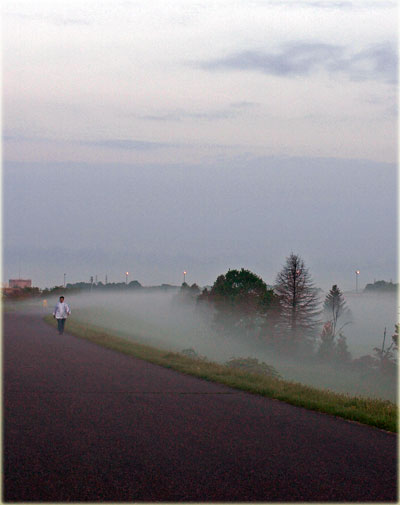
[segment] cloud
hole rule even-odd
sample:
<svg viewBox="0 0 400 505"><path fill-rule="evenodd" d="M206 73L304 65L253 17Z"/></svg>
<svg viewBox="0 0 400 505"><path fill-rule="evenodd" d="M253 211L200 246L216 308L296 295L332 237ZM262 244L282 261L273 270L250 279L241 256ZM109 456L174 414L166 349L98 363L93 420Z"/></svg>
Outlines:
<svg viewBox="0 0 400 505"><path fill-rule="evenodd" d="M17 19L20 21L37 21L52 24L59 26L80 25L84 26L88 26L93 23L85 17L78 18L54 15L29 14L18 12L6 12L3 16Z"/></svg>
<svg viewBox="0 0 400 505"><path fill-rule="evenodd" d="M145 150L152 150L177 146L174 144L139 140L119 139L95 140L74 140L70 139L67 143L98 147L104 147L113 149L134 150L144 151ZM66 142L66 139L61 139L46 137L31 137L13 133L5 132L2 138L4 142L16 142L53 143L62 143Z"/></svg>
<svg viewBox="0 0 400 505"><path fill-rule="evenodd" d="M371 47L354 55L347 60L347 70L352 79L357 80L366 80L371 76L375 76L378 80L379 76L384 80L393 83L397 83L398 62L398 58L397 54L391 46L382 44L380 45ZM342 64L346 71L346 61Z"/></svg>
<svg viewBox="0 0 400 505"><path fill-rule="evenodd" d="M78 143L82 145L98 147L103 147L115 149L132 150L137 150L142 151L147 150L151 150L163 148L173 147L173 144L159 142L141 141L137 140L121 139L111 139L107 140L87 141L79 141Z"/></svg>
<svg viewBox="0 0 400 505"><path fill-rule="evenodd" d="M347 9L352 10L365 9L369 10L373 9L396 8L397 6L396 2L390 0L372 1L367 1L363 0L359 2L356 2L348 0L340 0L336 1L330 0L270 0L266 2L265 0L253 0L253 4L264 6L267 5L272 7L299 8L310 8L314 9L318 8L325 9Z"/></svg>
<svg viewBox="0 0 400 505"><path fill-rule="evenodd" d="M188 119L203 120L210 121L222 119L226 119L231 118L237 116L237 114L234 110L222 109L220 110L200 112L190 112L182 110L178 110L171 112L163 114L159 114L149 115L140 116L141 119L149 120L164 121L177 121L179 122Z"/></svg>
<svg viewBox="0 0 400 505"><path fill-rule="evenodd" d="M252 102L246 101L241 101L239 102L234 102L230 104L230 106L236 109L247 109L255 107L259 105L260 104Z"/></svg>
<svg viewBox="0 0 400 505"><path fill-rule="evenodd" d="M19 143L17 142L40 143L64 143L66 139L61 139L53 137L43 137L35 135L31 136L20 133L17 131L9 131L5 130L3 134L2 139L4 143L10 142L14 142Z"/></svg>
<svg viewBox="0 0 400 505"><path fill-rule="evenodd" d="M196 112L178 109L170 112L158 114L145 115L137 116L141 119L156 121L175 121L179 122L188 119L211 121L223 119L230 119L239 116L244 111L256 106L258 105L252 102L242 101L244 102L237 102L231 103L228 107L215 110L200 112Z"/></svg>
<svg viewBox="0 0 400 505"><path fill-rule="evenodd" d="M175 111L163 114L157 114L140 116L141 119L149 120L164 121L182 121L186 119L207 120L225 119L230 118L237 115L233 111L227 110L221 110L206 112L189 112L181 110Z"/></svg>
<svg viewBox="0 0 400 505"><path fill-rule="evenodd" d="M267 2L267 5L275 7L280 7L303 8L314 8L345 9L352 9L354 6L354 2L343 0L345 1L317 0L312 1L302 0L287 0L271 1L271 0ZM265 5L265 3L262 4Z"/></svg>
<svg viewBox="0 0 400 505"><path fill-rule="evenodd" d="M392 94L380 95L375 94L368 96L363 100L366 104L378 107L387 118L397 118L398 111L397 102L397 93Z"/></svg>
<svg viewBox="0 0 400 505"><path fill-rule="evenodd" d="M342 73L352 80L381 80L393 83L397 82L397 55L392 45L388 43L372 46L362 51L348 55L345 48L338 45L298 41L283 45L277 52L270 52L261 50L243 51L226 57L205 62L200 64L200 68L210 71L227 70L256 71L271 75L286 77L307 76L316 71L323 70L329 73Z"/></svg>

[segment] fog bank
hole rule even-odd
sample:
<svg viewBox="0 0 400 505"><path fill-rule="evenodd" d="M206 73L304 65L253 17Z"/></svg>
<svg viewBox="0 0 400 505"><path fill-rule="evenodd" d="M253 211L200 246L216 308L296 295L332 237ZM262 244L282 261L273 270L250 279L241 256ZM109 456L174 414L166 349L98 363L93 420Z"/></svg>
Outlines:
<svg viewBox="0 0 400 505"><path fill-rule="evenodd" d="M217 333L212 323L212 314L206 312L193 302L184 303L178 296L179 290L170 292L139 290L135 292L98 293L82 293L65 297L72 310L72 318L111 330L125 338L177 352L190 348L212 361L224 362L233 357L254 357L273 365L285 379L346 393L382 397L395 401L397 397L395 384L388 390L377 385L365 384L349 372L309 362L300 363L298 359L284 358L271 352L262 340L247 339L243 336L222 336ZM381 347L384 329L387 328L386 344L390 344L397 318L397 297L392 294L384 294L346 293L347 304L352 313L352 323L344 327L343 332L347 336L349 349L353 358L368 354L373 354L373 347ZM49 305L47 310L51 311L57 299L48 299Z"/></svg>

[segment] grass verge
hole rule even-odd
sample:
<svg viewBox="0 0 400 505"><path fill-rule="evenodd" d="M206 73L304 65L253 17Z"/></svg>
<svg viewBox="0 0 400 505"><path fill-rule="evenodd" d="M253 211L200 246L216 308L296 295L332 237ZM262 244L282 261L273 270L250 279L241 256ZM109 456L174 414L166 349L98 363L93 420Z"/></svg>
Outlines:
<svg viewBox="0 0 400 505"><path fill-rule="evenodd" d="M354 397L325 390L321 390L298 383L283 380L230 368L220 364L206 360L194 359L181 354L158 349L150 346L128 340L112 334L112 332L96 326L69 319L68 324L68 332L76 336L90 341L98 345L166 367L180 372L225 385L248 392L283 401L287 403L323 413L329 414L389 431L398 432L398 421L397 406L390 401L361 397ZM47 316L43 319L51 325L57 326L52 316Z"/></svg>

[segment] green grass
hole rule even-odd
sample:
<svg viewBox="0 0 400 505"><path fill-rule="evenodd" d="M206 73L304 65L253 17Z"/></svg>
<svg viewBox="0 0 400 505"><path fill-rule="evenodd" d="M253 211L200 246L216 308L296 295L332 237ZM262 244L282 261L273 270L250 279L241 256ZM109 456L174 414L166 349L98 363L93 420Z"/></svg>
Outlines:
<svg viewBox="0 0 400 505"><path fill-rule="evenodd" d="M252 373L232 368L204 359L194 359L179 353L171 352L124 339L103 328L68 319L68 332L76 336L90 341L98 345L166 367L180 372L225 385L241 390L286 402L290 404L365 424L389 431L398 432L397 406L390 401L363 397L354 397L308 386L298 383ZM44 320L53 326L57 325L51 316L46 316Z"/></svg>

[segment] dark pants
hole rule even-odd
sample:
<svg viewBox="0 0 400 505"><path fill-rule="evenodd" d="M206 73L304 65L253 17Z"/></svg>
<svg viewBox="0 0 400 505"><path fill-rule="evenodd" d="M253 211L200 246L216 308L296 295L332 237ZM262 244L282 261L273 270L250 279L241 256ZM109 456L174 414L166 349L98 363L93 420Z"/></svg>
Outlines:
<svg viewBox="0 0 400 505"><path fill-rule="evenodd" d="M64 330L64 327L66 319L65 318L63 319L57 319L58 327L58 332L61 334L63 334Z"/></svg>

